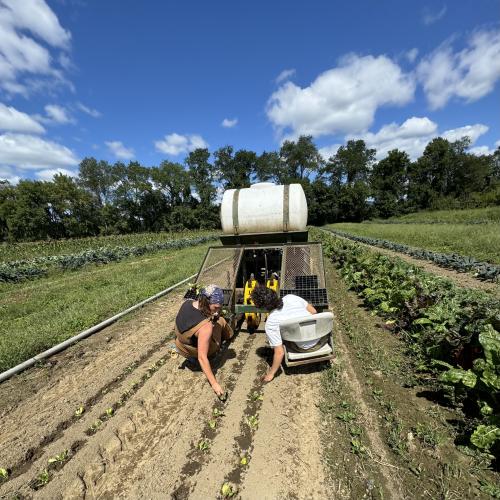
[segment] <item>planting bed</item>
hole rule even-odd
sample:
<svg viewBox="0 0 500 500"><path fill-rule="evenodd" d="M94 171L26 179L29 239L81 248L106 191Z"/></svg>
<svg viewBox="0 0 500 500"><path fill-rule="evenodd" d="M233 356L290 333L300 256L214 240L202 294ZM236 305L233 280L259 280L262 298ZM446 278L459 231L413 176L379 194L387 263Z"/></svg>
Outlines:
<svg viewBox="0 0 500 500"><path fill-rule="evenodd" d="M260 383L271 353L265 346L262 330L251 336L242 330L220 358L216 375L230 392L226 404L216 400L202 373L178 369L182 362L171 351L173 321L183 293L181 289L38 366L0 385L0 418L2 422L0 465L9 475L0 486L0 498L157 498L198 499L232 497L248 499L405 498L488 498L495 490L496 474L486 469L487 463L482 455L469 456L456 449L456 422L464 419L459 410L436 404L433 391L416 375L414 363L406 354L407 344L388 330L387 320L371 314L348 288L333 264L326 264L328 294L336 317L334 363L287 370L266 386Z"/></svg>

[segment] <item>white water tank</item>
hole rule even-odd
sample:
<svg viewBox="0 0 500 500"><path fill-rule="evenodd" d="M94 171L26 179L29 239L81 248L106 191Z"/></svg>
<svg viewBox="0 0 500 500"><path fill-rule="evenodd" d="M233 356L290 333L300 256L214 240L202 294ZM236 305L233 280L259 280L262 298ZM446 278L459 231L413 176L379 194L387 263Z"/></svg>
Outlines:
<svg viewBox="0 0 500 500"><path fill-rule="evenodd" d="M222 230L224 234L239 234L302 231L306 230L307 222L307 201L301 184L277 185L271 183L257 183L248 188L240 189L231 189L224 192L221 207L221 216Z"/></svg>

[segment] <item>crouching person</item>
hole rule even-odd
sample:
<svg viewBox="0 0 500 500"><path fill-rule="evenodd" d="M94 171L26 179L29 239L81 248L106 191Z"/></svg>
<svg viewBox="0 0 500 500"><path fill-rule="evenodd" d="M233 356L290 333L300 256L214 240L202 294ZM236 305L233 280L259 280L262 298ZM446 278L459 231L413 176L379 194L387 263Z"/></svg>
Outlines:
<svg viewBox="0 0 500 500"><path fill-rule="evenodd" d="M304 299L298 296L291 294L286 295L281 299L276 292L263 286L258 286L253 291L251 297L255 306L259 308L270 311L265 326L265 331L268 342L273 349L273 362L268 372L263 378L264 382L271 382L279 369L284 356L283 341L280 332L280 322L284 320L303 317L309 314L316 314L316 309ZM306 352L319 349L328 341L328 335L324 338L307 342L287 343L287 349L293 350L297 352Z"/></svg>
<svg viewBox="0 0 500 500"><path fill-rule="evenodd" d="M176 346L180 354L189 360L197 360L209 383L217 396L222 396L224 392L213 373L209 359L218 353L224 340L230 340L233 335L232 329L219 314L223 303L223 290L215 285L209 285L201 291L197 300L187 300L182 304L175 320Z"/></svg>

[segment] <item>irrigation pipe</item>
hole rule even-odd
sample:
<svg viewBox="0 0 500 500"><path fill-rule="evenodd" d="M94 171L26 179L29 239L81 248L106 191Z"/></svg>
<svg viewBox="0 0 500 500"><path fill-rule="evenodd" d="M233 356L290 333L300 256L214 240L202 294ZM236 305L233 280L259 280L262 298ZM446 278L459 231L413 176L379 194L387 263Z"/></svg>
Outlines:
<svg viewBox="0 0 500 500"><path fill-rule="evenodd" d="M43 360L65 349L76 342L102 330L127 314L134 311L155 300L167 294L179 286L187 282L198 275L194 274L148 298L123 311L80 333L35 356L0 374L0 383Z"/></svg>

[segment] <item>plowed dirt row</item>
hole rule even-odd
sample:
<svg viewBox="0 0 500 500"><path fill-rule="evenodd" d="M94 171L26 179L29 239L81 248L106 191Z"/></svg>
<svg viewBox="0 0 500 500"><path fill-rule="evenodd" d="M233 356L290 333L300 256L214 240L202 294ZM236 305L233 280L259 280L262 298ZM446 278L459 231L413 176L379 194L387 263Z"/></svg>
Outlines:
<svg viewBox="0 0 500 500"><path fill-rule="evenodd" d="M283 372L270 384L261 385L271 352L261 331L251 336L243 330L217 360L216 376L229 391L229 399L223 404L215 398L202 373L179 369L183 360L172 354L172 324L182 296L178 292L142 309L134 315L52 358L47 364L24 373L0 385L0 467L9 469L10 479L0 486L0 498L71 499L219 499L224 482L234 486L237 498L248 499L456 498L455 491L465 491L465 498L480 497L477 480L467 474L472 465L450 446L451 439L431 450L415 443L415 429L423 424L445 435L450 431L439 408L401 385L408 375L399 342L377 326L377 320L359 308L359 302L347 289L331 265L327 264L327 279L332 307L336 314L335 345L338 355L334 364L312 365ZM419 491L425 477L426 487Z"/></svg>
<svg viewBox="0 0 500 500"><path fill-rule="evenodd" d="M216 399L201 373L178 369L183 361L171 353L171 329L181 296L177 293L143 309L127 321L116 324L50 360L47 364L13 378L0 386L0 416L1 420L0 465L10 470L9 481L0 486L0 498L218 498L222 483L229 481L237 487L242 498L331 498L323 470L317 402L320 383L320 372L299 371L293 376L280 375L271 385L262 388L261 377L267 365L263 332L250 336L243 330L219 359L217 377L229 390L230 396L225 405ZM240 465L242 456L246 457L248 465ZM315 485L312 491L308 484L312 477ZM207 423L215 420L215 429Z"/></svg>

